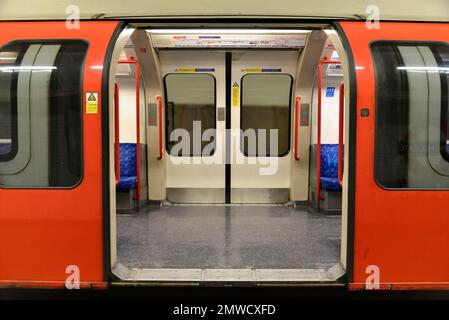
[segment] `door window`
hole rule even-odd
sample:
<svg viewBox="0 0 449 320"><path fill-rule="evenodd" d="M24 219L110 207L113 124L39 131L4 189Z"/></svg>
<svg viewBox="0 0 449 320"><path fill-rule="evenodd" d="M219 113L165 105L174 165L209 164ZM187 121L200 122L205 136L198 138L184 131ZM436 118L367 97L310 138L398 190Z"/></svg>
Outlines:
<svg viewBox="0 0 449 320"><path fill-rule="evenodd" d="M288 154L290 149L290 115L292 82L292 76L285 74L248 74L242 77L241 84L241 127L243 134L241 138L241 151L246 156L284 156ZM278 134L270 135L270 131Z"/></svg>
<svg viewBox="0 0 449 320"><path fill-rule="evenodd" d="M166 94L166 149L169 154L173 156L211 156L215 153L216 143L215 137L216 123L216 86L214 76L210 74L200 73L194 74L167 74L164 79ZM172 149L179 143L184 143L178 148ZM190 140L185 143L185 139Z"/></svg>

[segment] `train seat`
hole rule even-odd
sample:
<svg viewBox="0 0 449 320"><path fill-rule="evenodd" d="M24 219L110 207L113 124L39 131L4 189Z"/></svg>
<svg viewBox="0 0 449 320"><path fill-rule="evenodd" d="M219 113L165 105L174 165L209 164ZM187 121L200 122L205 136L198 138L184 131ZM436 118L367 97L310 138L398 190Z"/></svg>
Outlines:
<svg viewBox="0 0 449 320"><path fill-rule="evenodd" d="M136 143L120 143L120 177L119 182L117 186L117 190L122 191L128 191L132 190L136 188L137 171L136 152Z"/></svg>
<svg viewBox="0 0 449 320"><path fill-rule="evenodd" d="M321 144L321 175L320 179L321 183L321 189L328 191L341 191L341 187L338 180L338 152L339 144Z"/></svg>

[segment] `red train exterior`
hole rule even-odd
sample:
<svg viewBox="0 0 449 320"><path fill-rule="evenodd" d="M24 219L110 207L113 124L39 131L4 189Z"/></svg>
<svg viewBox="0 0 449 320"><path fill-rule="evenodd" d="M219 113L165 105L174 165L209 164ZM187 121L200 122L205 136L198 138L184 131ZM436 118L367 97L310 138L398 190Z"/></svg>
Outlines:
<svg viewBox="0 0 449 320"><path fill-rule="evenodd" d="M81 287L107 287L110 282L109 234L107 181L104 176L109 172L104 145L104 117L108 117L108 91L104 85L104 79L108 79L109 60L116 37L123 25L120 21L81 21L79 29L67 30L65 21L43 22L0 22L0 46L19 40L77 39L86 41L89 45L83 72L83 98L86 92L98 92L100 109L98 114L83 114L83 137L84 169L82 181L78 186L68 189L16 189L0 188L0 286L39 287L64 287L67 276L66 267L74 263L80 267ZM393 191L384 189L375 182L374 171L375 105L375 74L370 47L371 43L382 40L401 41L428 41L449 42L449 23L427 23L381 22L379 29L367 29L364 22L342 21L334 24L345 46L350 62L351 73L350 135L348 224L347 255L347 284L350 289L364 289L368 266L377 265L381 271L381 289L449 289L449 212L448 207L449 191L423 190L403 190ZM369 111L370 117L362 117L362 108Z"/></svg>

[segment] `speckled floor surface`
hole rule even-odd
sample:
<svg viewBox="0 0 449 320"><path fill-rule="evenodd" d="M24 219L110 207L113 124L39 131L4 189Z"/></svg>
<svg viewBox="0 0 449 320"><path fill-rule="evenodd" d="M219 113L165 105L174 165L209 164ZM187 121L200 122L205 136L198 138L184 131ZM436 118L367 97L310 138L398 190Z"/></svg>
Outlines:
<svg viewBox="0 0 449 320"><path fill-rule="evenodd" d="M118 262L130 268L298 268L302 269L330 267L339 261L340 248L341 216L329 216L313 212L310 208L304 207L296 208L276 206L169 206L165 207L149 206L137 213L117 215L117 238Z"/></svg>

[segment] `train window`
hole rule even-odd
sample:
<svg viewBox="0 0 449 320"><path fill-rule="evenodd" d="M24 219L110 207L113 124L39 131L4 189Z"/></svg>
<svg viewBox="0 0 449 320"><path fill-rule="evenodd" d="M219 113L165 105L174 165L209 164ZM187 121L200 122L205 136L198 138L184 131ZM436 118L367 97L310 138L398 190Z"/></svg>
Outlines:
<svg viewBox="0 0 449 320"><path fill-rule="evenodd" d="M16 101L17 97L15 93L17 89L14 85L17 74L12 72L7 72L7 67L19 63L22 57L17 50L0 51L0 162L3 162L11 160L17 152L17 106Z"/></svg>
<svg viewBox="0 0 449 320"><path fill-rule="evenodd" d="M72 188L80 182L82 175L83 152L82 147L82 72L88 45L82 41L17 41L3 46L0 51L0 186L10 188Z"/></svg>
<svg viewBox="0 0 449 320"><path fill-rule="evenodd" d="M191 73L178 74L169 74L165 76L164 81L166 93L166 150L173 156L211 156L215 153L216 143L215 137L216 123L216 85L214 75L202 73L189 74ZM189 143L183 143L184 139L188 139Z"/></svg>
<svg viewBox="0 0 449 320"><path fill-rule="evenodd" d="M290 149L290 110L291 104L292 76L285 74L248 74L242 77L241 84L241 128L243 132L241 139L241 150L245 156L283 156L287 155ZM273 142L273 137L270 137L270 130L277 130L277 147ZM255 134L251 135L247 130L254 130ZM252 142L250 138L251 136L255 137L256 142ZM265 143L260 141L261 137L265 137Z"/></svg>
<svg viewBox="0 0 449 320"><path fill-rule="evenodd" d="M444 189L449 188L449 157L448 153L449 127L449 106L448 102L449 80L449 45L444 43L414 42L391 42L383 41L372 44L371 48L374 61L376 77L376 106L375 161L375 176L378 183L385 188L414 189Z"/></svg>

